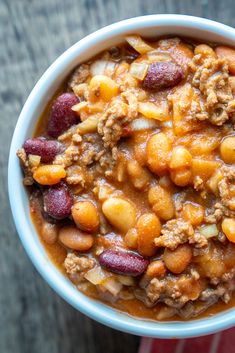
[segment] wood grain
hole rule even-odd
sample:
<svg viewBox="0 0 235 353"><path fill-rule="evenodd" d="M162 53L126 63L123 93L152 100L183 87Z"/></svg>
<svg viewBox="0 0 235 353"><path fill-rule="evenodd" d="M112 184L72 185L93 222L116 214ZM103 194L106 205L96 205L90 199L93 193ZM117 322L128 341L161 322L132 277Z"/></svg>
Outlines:
<svg viewBox="0 0 235 353"><path fill-rule="evenodd" d="M67 48L85 35L103 26L122 19L140 15L156 13L182 13L211 18L235 27L235 11L234 0L177 0L75 0L0 0L0 104L1 108L0 131L0 218L1 222L0 243L0 352L5 353L55 353L59 352L100 353L106 352L111 353L133 353L137 351L139 338L112 330L92 321L76 311L55 294L36 272L22 248L16 233L12 220L8 202L7 189L7 163L10 141L18 115L32 87L48 66Z"/></svg>

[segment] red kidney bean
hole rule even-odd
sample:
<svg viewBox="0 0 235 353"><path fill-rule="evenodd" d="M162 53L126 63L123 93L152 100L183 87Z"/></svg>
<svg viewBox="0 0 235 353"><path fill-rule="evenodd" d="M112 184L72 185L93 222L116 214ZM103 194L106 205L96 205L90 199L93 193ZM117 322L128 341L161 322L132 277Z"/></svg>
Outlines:
<svg viewBox="0 0 235 353"><path fill-rule="evenodd" d="M59 142L52 140L48 140L42 137L37 137L39 138L34 138L28 139L24 142L23 147L27 155L31 154L35 155L39 155L41 158L41 162L46 163L52 162L56 155L62 151L61 145Z"/></svg>
<svg viewBox="0 0 235 353"><path fill-rule="evenodd" d="M48 124L48 129L47 129L49 137L50 136L56 138L70 127L77 122L77 114L70 108L74 105L76 104L81 100L72 93L64 93L57 97L52 106Z"/></svg>
<svg viewBox="0 0 235 353"><path fill-rule="evenodd" d="M43 196L44 210L47 214L55 219L59 219L57 220L63 219L67 217L71 214L71 208L73 204L73 201L69 191L66 185L62 183L59 184L51 187L50 187L43 192Z"/></svg>
<svg viewBox="0 0 235 353"><path fill-rule="evenodd" d="M99 262L102 267L104 267L112 272L125 275L137 276L142 274L146 269L150 261L137 254L131 252L116 250L106 250L99 256Z"/></svg>
<svg viewBox="0 0 235 353"><path fill-rule="evenodd" d="M169 88L177 85L183 78L183 71L181 67L177 64L173 62L169 61L159 61L161 62L157 62L150 64L146 75L142 83L142 87L145 89L152 90L159 90L165 88Z"/></svg>

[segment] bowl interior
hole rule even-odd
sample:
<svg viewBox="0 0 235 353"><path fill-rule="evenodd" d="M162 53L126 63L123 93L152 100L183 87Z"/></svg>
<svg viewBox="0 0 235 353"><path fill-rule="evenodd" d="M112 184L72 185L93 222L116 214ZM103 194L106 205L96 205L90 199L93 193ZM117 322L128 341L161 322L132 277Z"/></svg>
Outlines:
<svg viewBox="0 0 235 353"><path fill-rule="evenodd" d="M27 137L31 136L38 118L44 110L45 106L65 78L78 64L87 60L103 50L124 41L125 34L137 33L145 37L157 37L167 35L175 35L190 37L206 41L219 42L230 45L235 45L235 30L226 26L210 21L187 16L167 15L153 15L127 20L104 28L81 40L59 57L45 73L34 88L29 97L22 111L15 130L12 142L9 160L9 194L12 211L15 223L22 242L28 254L38 270L51 287L67 301L77 309L96 320L114 328L138 335L156 337L192 337L217 331L235 324L235 309L230 310L205 319L201 319L187 322L175 322L159 323L130 317L113 309L102 303L91 299L79 292L67 278L62 275L56 267L52 264L39 240L29 216L28 197L27 193L21 182L22 172L15 153Z"/></svg>

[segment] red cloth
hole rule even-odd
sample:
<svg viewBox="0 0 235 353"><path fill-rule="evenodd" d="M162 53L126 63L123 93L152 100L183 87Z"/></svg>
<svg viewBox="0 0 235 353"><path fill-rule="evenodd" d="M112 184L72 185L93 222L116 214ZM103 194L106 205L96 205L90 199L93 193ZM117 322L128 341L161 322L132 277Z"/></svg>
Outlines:
<svg viewBox="0 0 235 353"><path fill-rule="evenodd" d="M138 353L235 353L235 346L234 341L235 335L235 328L231 328L231 329L211 335L196 338L184 339L171 339L167 340L163 339L155 339L143 337L141 340L141 342Z"/></svg>

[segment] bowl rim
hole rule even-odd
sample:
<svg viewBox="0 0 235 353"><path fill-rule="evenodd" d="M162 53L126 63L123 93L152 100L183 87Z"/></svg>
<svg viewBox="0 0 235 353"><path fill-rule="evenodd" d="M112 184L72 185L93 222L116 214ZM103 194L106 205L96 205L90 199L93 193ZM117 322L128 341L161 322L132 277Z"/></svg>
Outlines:
<svg viewBox="0 0 235 353"><path fill-rule="evenodd" d="M90 299L77 290L59 271L55 269L55 265L49 265L37 243L32 236L32 223L29 219L22 196L22 192L23 186L21 181L15 181L16 172L19 164L15 154L19 144L19 137L21 132L30 121L27 117L30 111L34 110L38 99L38 92L43 90L46 84L59 75L59 74L71 61L77 57L78 49L83 52L95 42L99 42L105 38L110 39L115 35L150 27L162 25L179 26L208 31L225 37L231 40L235 41L235 29L226 25L210 20L198 17L184 15L170 14L159 14L136 17L117 22L102 28L88 35L73 45L57 58L45 72L37 82L26 101L18 119L12 139L10 150L8 168L8 190L11 209L14 221L18 234L25 249L32 262L47 283L66 301L82 313L99 322L115 329L125 332L141 336L157 337L162 338L183 338L206 335L228 328L235 325L235 307L206 318L188 321L162 322L158 322L131 317L124 313L120 313L119 311L99 302Z"/></svg>

